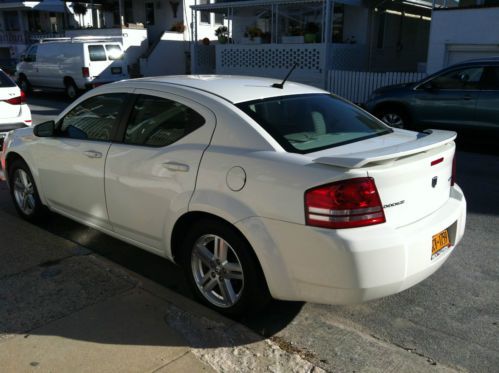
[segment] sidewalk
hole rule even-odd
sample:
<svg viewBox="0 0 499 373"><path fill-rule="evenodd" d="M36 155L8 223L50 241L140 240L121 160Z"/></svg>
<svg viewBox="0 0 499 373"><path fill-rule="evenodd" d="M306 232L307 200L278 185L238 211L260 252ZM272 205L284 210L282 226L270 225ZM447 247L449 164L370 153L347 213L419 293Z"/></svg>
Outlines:
<svg viewBox="0 0 499 373"><path fill-rule="evenodd" d="M322 372L297 354L288 353L269 340L265 340L248 329L192 301L150 281L73 243L17 219L0 210L0 232L1 236L0 255L3 259L0 265L0 359L2 372L225 372Z"/></svg>

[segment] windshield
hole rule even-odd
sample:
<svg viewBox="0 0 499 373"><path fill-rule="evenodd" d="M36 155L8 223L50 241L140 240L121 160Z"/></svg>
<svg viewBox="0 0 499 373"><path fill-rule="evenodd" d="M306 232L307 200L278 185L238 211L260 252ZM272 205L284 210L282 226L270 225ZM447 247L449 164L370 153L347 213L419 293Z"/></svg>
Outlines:
<svg viewBox="0 0 499 373"><path fill-rule="evenodd" d="M287 151L297 153L307 153L342 145L393 132L390 128L352 104L340 98L326 94L308 94L304 95L285 96L240 103L238 107L251 117L261 126Z"/></svg>

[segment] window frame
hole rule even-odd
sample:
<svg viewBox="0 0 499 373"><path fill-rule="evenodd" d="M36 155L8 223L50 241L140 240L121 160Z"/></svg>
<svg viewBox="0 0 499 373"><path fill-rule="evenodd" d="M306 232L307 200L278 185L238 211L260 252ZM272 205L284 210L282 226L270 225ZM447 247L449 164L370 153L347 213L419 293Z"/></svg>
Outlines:
<svg viewBox="0 0 499 373"><path fill-rule="evenodd" d="M127 106L124 111L124 114L120 122L118 131L116 133L116 138L118 143L129 146L153 149L160 149L170 147L207 124L209 120L209 118L187 102L191 101L181 96L177 96L169 92L148 90L149 89L140 89L139 91L135 91L130 94L130 99L127 103ZM126 143L125 141L126 131L136 103L140 96L149 96L157 98L176 102L187 107L195 112L204 119L204 123L194 130L186 134L170 144L157 146L156 145L140 144ZM201 105L194 102L192 103L196 105Z"/></svg>
<svg viewBox="0 0 499 373"><path fill-rule="evenodd" d="M486 69L489 65L482 64L478 65L461 66L455 66L455 67L442 70L426 78L421 82L416 85L412 90L425 90L424 86L429 83L443 75L466 69L481 68L483 69L481 78L478 83L477 88L473 89L469 88L457 89L449 89L435 88L435 91L452 92L462 91L473 92L481 91L481 80Z"/></svg>
<svg viewBox="0 0 499 373"><path fill-rule="evenodd" d="M79 102L68 110L62 113L61 117L57 121L55 124L54 138L60 139L71 140L94 142L111 143L115 143L120 142L118 135L123 122L127 120L127 112L129 112L131 100L133 99L133 92L126 90L121 90L119 91L109 91L96 94L91 96L86 99ZM61 126L64 119L74 110L79 106L85 102L100 96L110 95L113 94L122 94L126 96L123 105L118 113L116 121L113 125L113 129L109 140L95 139L84 139L61 136L58 132Z"/></svg>

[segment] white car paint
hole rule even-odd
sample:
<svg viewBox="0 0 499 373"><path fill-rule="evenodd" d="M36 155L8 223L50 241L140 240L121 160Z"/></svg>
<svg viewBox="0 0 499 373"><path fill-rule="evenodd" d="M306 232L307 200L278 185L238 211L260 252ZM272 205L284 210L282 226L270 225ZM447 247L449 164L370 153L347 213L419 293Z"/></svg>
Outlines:
<svg viewBox="0 0 499 373"><path fill-rule="evenodd" d="M438 131L428 135L395 129L393 133L329 149L306 154L286 152L275 139L247 115L235 107L233 103L289 95L326 93L318 89L289 82L281 89L269 87L276 81L260 78L209 76L147 78L110 84L91 91L71 105L58 118L89 97L108 92L145 92L162 97L170 97L191 107L203 115L207 124L173 144L162 148L150 148L121 144L88 142L54 138L37 138L30 129L19 130L9 137L1 158L4 168L12 152L20 155L31 168L42 202L52 210L172 260L171 236L174 224L187 212L205 212L223 219L238 228L251 245L263 270L271 295L279 299L343 304L363 301L399 292L423 280L440 267L459 243L464 233L466 214L466 201L459 187L450 183L455 133ZM367 176L374 177L383 205L386 223L350 229L331 229L306 226L303 194L311 188L336 181ZM432 236L448 227L453 243L436 258L431 258ZM105 156L93 164L82 153L97 150ZM440 181L432 189L431 182L436 175ZM431 161L443 158L436 166L430 166Z"/></svg>

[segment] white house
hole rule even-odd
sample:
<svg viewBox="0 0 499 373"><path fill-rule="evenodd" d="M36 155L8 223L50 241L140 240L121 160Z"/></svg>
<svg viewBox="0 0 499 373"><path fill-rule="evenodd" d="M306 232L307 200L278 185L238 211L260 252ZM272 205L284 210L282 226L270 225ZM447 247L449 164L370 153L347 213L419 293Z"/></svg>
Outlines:
<svg viewBox="0 0 499 373"><path fill-rule="evenodd" d="M429 45L428 64L428 72L432 73L449 65L470 59L484 57L499 56L499 1L471 0L457 3L437 4L433 12Z"/></svg>
<svg viewBox="0 0 499 373"><path fill-rule="evenodd" d="M427 55L432 3L422 0L395 0L389 1L353 0L243 0L226 2L202 3L192 6L194 20L198 20L211 13L225 18L229 29L229 37L226 43L205 46L199 43L193 43L192 54L192 72L206 72L259 75L282 78L296 62L297 66L292 79L324 87L328 87L328 71L335 70L377 71L413 71L424 70ZM199 40L194 29L194 39Z"/></svg>

